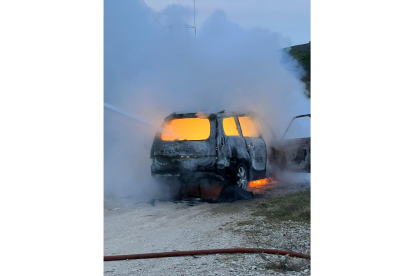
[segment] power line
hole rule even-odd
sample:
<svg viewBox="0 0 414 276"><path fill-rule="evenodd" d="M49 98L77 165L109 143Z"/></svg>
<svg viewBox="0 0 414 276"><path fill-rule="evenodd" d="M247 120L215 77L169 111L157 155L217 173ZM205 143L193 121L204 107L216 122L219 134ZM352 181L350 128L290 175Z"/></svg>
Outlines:
<svg viewBox="0 0 414 276"><path fill-rule="evenodd" d="M157 22L161 27L162 28L169 28L171 33L171 31L174 26L173 25L165 26L167 27L162 26L162 24L160 22L155 16L152 12L150 8L147 5L144 0L141 0L151 14ZM194 28L195 34L196 35L195 17L195 0L193 0L194 6L194 26L187 25L183 28Z"/></svg>
<svg viewBox="0 0 414 276"><path fill-rule="evenodd" d="M161 27L163 27L156 17L155 16L150 9L146 4L144 1L145 0L141 0L152 15Z"/></svg>

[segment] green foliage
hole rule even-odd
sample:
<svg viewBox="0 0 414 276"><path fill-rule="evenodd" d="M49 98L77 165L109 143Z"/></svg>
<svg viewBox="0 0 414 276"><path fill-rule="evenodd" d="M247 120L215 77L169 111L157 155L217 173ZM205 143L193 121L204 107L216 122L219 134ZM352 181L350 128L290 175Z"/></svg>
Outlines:
<svg viewBox="0 0 414 276"><path fill-rule="evenodd" d="M270 199L265 203L259 204L259 209L256 211L256 215L266 216L267 220L275 220L284 221L288 220L305 222L310 224L310 190L305 191L294 193L278 196Z"/></svg>

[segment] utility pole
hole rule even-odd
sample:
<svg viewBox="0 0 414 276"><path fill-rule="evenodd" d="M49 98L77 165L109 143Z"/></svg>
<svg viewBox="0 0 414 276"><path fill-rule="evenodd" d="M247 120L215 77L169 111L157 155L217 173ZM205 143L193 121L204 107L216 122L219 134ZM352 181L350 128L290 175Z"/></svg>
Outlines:
<svg viewBox="0 0 414 276"><path fill-rule="evenodd" d="M195 36L196 34L196 30L195 17L195 0L193 0L194 4L194 24Z"/></svg>

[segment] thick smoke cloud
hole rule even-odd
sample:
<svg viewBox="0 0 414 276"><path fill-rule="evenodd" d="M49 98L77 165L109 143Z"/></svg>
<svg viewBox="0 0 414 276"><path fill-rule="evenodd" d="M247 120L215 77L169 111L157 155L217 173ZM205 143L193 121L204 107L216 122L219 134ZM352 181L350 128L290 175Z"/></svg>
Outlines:
<svg viewBox="0 0 414 276"><path fill-rule="evenodd" d="M281 48L290 46L289 39L277 33L262 29L245 30L227 19L224 11L216 10L206 21L204 25L198 28L196 37L192 28L178 28L192 23L192 7L170 6L160 13L153 12L155 18L140 1L124 1L106 0L104 19L104 71L105 87L104 96L105 102L139 118L146 120L149 124L160 125L163 119L172 112L193 112L244 111L249 110L258 113L279 137L293 116L309 112L310 103L304 94L304 86L300 81L300 72L293 70L297 67L294 62ZM104 146L105 196L150 195L157 192L150 176L150 148L156 129L122 116L110 110L105 110L104 121ZM174 27L163 28L170 25Z"/></svg>

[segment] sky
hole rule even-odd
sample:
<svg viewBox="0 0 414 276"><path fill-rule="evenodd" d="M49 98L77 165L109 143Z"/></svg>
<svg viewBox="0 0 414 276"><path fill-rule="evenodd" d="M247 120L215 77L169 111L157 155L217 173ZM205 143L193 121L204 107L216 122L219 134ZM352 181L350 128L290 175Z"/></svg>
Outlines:
<svg viewBox="0 0 414 276"><path fill-rule="evenodd" d="M201 26L204 22L215 10L219 9L225 11L228 19L244 28L248 29L256 27L265 28L289 38L291 42L291 46L310 42L310 0L211 0L195 0L196 12L196 26ZM193 7L193 0L144 0L147 6L159 13L169 5L184 5ZM188 20L188 24L193 25L193 16Z"/></svg>

